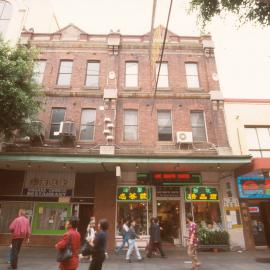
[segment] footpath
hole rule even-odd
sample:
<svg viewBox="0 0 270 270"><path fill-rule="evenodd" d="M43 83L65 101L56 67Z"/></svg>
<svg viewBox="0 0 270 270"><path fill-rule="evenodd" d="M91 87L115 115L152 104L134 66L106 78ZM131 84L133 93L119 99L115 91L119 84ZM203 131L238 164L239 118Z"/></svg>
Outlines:
<svg viewBox="0 0 270 270"><path fill-rule="evenodd" d="M217 253L211 252L200 252L199 257L202 263L201 270L265 270L270 269L270 250L261 250L259 251L255 251L249 252L245 251L241 252L221 252ZM109 254L109 257L104 264L103 270L185 270L191 269L191 263L183 248L172 249L166 250L166 255L169 257L164 259L158 257L148 258L144 258L143 262L137 262L135 258L133 258L132 263L126 263L124 259L124 254L119 255ZM58 270L57 264L55 259L56 253L54 249L42 248L24 247L20 254L18 270ZM0 246L0 270L5 270L8 266L6 260L8 249L7 247ZM77 270L87 270L89 266L89 262L82 262Z"/></svg>

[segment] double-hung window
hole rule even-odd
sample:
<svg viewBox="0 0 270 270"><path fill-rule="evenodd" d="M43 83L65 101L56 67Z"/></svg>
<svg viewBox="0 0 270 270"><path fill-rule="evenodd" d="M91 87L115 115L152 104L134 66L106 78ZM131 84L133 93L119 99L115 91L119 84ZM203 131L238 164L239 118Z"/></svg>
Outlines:
<svg viewBox="0 0 270 270"><path fill-rule="evenodd" d="M100 67L100 62L98 61L89 61L87 64L86 78L85 82L85 86L91 88L98 88L99 86Z"/></svg>
<svg viewBox="0 0 270 270"><path fill-rule="evenodd" d="M138 88L138 62L126 62L125 69L125 87L130 88Z"/></svg>
<svg viewBox="0 0 270 270"><path fill-rule="evenodd" d="M250 154L254 157L270 157L270 128L269 126L267 127L245 127L245 131L247 144Z"/></svg>
<svg viewBox="0 0 270 270"><path fill-rule="evenodd" d="M206 133L205 125L204 112L202 111L192 111L190 114L192 131L193 139L194 142L202 142L207 140Z"/></svg>
<svg viewBox="0 0 270 270"><path fill-rule="evenodd" d="M83 109L82 112L81 116L80 135L80 140L93 140L94 138L94 133L96 118L96 110L94 109Z"/></svg>
<svg viewBox="0 0 270 270"><path fill-rule="evenodd" d="M5 34L6 30L7 32L8 25L10 21L12 13L12 5L7 1L2 1L0 0L0 33Z"/></svg>
<svg viewBox="0 0 270 270"><path fill-rule="evenodd" d="M172 141L172 126L171 111L158 111L157 115L158 117L158 140L161 141Z"/></svg>
<svg viewBox="0 0 270 270"><path fill-rule="evenodd" d="M57 85L64 86L69 86L71 81L72 70L73 62L72 60L61 60L60 65L59 72L58 76Z"/></svg>
<svg viewBox="0 0 270 270"><path fill-rule="evenodd" d="M35 62L34 69L34 79L37 84L42 84L44 76L45 69L46 65L46 60L38 60Z"/></svg>
<svg viewBox="0 0 270 270"><path fill-rule="evenodd" d="M124 113L124 140L127 141L137 141L138 139L138 111L136 110L125 110Z"/></svg>
<svg viewBox="0 0 270 270"><path fill-rule="evenodd" d="M157 89L164 89L169 88L168 68L168 64L167 62L163 62L160 64L161 63L156 63L156 76L156 80L158 79ZM158 78L159 67L160 65L160 69L159 78Z"/></svg>
<svg viewBox="0 0 270 270"><path fill-rule="evenodd" d="M187 87L190 88L195 89L200 88L199 79L198 71L198 67L197 63L186 63L185 66L186 71L186 75Z"/></svg>
<svg viewBox="0 0 270 270"><path fill-rule="evenodd" d="M52 108L51 119L51 125L49 138L52 139L57 139L59 135L58 133L59 133L61 122L63 122L65 118L65 114L66 110L65 108Z"/></svg>

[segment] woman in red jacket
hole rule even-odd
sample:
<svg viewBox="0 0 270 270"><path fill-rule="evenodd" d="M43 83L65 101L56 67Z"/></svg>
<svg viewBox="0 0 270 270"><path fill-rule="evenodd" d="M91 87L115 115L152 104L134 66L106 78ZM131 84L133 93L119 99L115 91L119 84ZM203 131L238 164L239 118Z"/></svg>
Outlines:
<svg viewBox="0 0 270 270"><path fill-rule="evenodd" d="M66 261L60 263L59 268L61 270L76 270L79 264L79 262L78 255L80 247L80 240L81 238L79 232L76 230L78 226L78 219L75 217L73 217L66 221L66 222L65 226L67 230L68 231L64 234L63 239L58 242L55 246L55 248L59 250L64 249L68 244L71 240L72 258Z"/></svg>

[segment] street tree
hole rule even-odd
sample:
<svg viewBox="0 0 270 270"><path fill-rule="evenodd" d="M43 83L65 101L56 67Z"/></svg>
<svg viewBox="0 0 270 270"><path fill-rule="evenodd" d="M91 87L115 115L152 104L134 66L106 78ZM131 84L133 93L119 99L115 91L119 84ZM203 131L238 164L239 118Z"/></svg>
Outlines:
<svg viewBox="0 0 270 270"><path fill-rule="evenodd" d="M17 46L12 47L6 42L1 39L0 42L0 134L2 138L8 139L12 137L15 133L19 132L23 133L29 130L29 119L34 119L40 107L39 96L39 88L34 78L34 67L35 59L37 55L37 51L18 44Z"/></svg>
<svg viewBox="0 0 270 270"><path fill-rule="evenodd" d="M204 26L208 22L215 16L218 15L218 16L227 12L230 12L236 15L241 23L254 22L260 25L265 26L270 26L270 0L191 0L190 2L191 6L191 10L195 10L198 11L200 20Z"/></svg>

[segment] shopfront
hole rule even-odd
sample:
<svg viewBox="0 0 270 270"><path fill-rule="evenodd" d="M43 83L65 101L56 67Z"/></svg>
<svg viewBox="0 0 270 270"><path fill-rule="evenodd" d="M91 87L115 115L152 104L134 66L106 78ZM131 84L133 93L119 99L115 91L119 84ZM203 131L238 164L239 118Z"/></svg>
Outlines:
<svg viewBox="0 0 270 270"><path fill-rule="evenodd" d="M205 172L203 177L200 173L181 173L183 172L167 173L160 172L158 173L136 173L136 183L129 186L119 185L116 192L117 203L116 218L117 222L116 227L116 245L119 245L122 239L121 234L121 227L125 219L135 219L137 224L137 231L141 237L139 241L139 246L145 246L149 238L150 219L153 217L158 217L162 229L161 234L162 241L169 245L185 245L185 236L187 235L186 216L189 212L193 215L196 223L210 230L219 230L224 229L223 223L222 213L220 205L220 199L218 179L214 179L216 183L209 185L205 184L203 178L209 176Z"/></svg>
<svg viewBox="0 0 270 270"><path fill-rule="evenodd" d="M30 221L32 232L31 241L32 245L51 246L65 231L65 223L68 217L72 215L77 215L81 221L80 233L84 234L88 221L93 214L94 198L94 192L95 182L91 180L91 175L80 174L76 174L72 172L66 172L30 171L24 172L1 171L1 183L4 188L0 195L0 237L3 244L9 241L9 225L13 219L17 216L19 209L23 208L26 210L26 214Z"/></svg>
<svg viewBox="0 0 270 270"><path fill-rule="evenodd" d="M251 228L253 240L254 240L255 246L270 246L270 178L266 178L262 176L255 176L250 177L238 177L238 184L239 196L242 203L247 204L247 207L249 214Z"/></svg>

